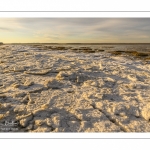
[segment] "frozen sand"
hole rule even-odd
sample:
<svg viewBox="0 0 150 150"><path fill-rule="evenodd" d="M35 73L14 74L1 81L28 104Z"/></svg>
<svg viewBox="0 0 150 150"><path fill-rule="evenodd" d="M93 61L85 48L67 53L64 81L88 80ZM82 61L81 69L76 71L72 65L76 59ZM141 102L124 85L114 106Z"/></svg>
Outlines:
<svg viewBox="0 0 150 150"><path fill-rule="evenodd" d="M18 128L18 132L101 132L150 132L150 122L149 124L150 114L150 64L145 64L140 60L132 60L119 56L112 56L111 54L103 52L91 53L75 53L68 48L68 50L51 51L49 50L42 50L28 46L14 45L4 45L0 47L0 123L2 124L6 121L14 120L19 122ZM3 132L1 127L0 131Z"/></svg>

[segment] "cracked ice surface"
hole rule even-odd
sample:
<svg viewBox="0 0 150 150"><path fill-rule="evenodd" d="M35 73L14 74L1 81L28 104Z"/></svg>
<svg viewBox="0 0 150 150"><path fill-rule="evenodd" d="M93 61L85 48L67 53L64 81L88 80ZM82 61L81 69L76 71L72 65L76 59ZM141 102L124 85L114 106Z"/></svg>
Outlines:
<svg viewBox="0 0 150 150"><path fill-rule="evenodd" d="M18 132L98 132L150 132L150 122L149 124L150 114L150 64L143 64L141 60L131 60L127 58L119 56L120 57L112 56L106 52L88 53L76 53L67 48L64 50L42 50L37 47L32 47L28 45L3 45L3 49L0 50L0 124L2 125L7 120L14 120L18 122ZM0 131L4 132L1 127Z"/></svg>

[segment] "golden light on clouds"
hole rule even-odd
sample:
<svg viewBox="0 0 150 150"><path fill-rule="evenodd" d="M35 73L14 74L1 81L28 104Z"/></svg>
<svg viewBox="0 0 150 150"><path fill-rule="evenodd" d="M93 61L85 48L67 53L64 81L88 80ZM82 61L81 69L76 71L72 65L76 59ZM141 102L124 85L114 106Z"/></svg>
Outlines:
<svg viewBox="0 0 150 150"><path fill-rule="evenodd" d="M150 43L150 18L0 18L0 41L7 43L32 43L36 42L45 43L99 43L127 43Z"/></svg>

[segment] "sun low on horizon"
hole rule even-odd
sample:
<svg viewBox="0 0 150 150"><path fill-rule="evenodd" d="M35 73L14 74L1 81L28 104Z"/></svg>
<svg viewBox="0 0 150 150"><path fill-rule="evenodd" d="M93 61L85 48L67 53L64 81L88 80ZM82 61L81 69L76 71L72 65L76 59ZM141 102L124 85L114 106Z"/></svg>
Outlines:
<svg viewBox="0 0 150 150"><path fill-rule="evenodd" d="M0 18L0 42L7 43L150 43L150 18Z"/></svg>

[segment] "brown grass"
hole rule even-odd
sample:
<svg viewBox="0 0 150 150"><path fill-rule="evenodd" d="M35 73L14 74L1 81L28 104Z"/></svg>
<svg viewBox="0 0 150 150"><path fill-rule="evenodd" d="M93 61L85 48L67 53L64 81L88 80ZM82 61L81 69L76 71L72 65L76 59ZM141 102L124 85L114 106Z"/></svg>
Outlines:
<svg viewBox="0 0 150 150"><path fill-rule="evenodd" d="M52 50L66 50L68 48L64 47L51 47Z"/></svg>
<svg viewBox="0 0 150 150"><path fill-rule="evenodd" d="M85 47L80 47L79 50L93 50L91 48Z"/></svg>
<svg viewBox="0 0 150 150"><path fill-rule="evenodd" d="M123 53L116 51L109 51L109 53L111 53L113 55L121 55Z"/></svg>
<svg viewBox="0 0 150 150"><path fill-rule="evenodd" d="M123 53L125 53L132 56L137 57L146 57L150 55L147 53L134 51L126 51Z"/></svg>
<svg viewBox="0 0 150 150"><path fill-rule="evenodd" d="M150 61L150 57L148 57L143 60L147 61Z"/></svg>
<svg viewBox="0 0 150 150"><path fill-rule="evenodd" d="M70 50L79 50L77 48L73 48Z"/></svg>
<svg viewBox="0 0 150 150"><path fill-rule="evenodd" d="M141 53L136 53L135 56L144 57L150 56L148 55L150 54L139 52Z"/></svg>
<svg viewBox="0 0 150 150"><path fill-rule="evenodd" d="M95 53L95 51L93 50L85 50L87 51L83 51L81 52L88 53Z"/></svg>
<svg viewBox="0 0 150 150"><path fill-rule="evenodd" d="M150 53L141 52L135 51L107 51L113 55L117 55L126 54L129 56L133 56L135 58L141 59L146 61L150 61L150 56L149 58L150 54Z"/></svg>

